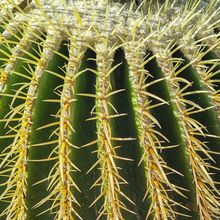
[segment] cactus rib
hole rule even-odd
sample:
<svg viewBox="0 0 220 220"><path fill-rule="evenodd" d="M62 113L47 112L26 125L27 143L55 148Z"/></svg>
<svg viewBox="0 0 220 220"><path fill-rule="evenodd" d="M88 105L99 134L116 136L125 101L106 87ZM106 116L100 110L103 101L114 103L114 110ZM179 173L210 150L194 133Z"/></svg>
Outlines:
<svg viewBox="0 0 220 220"><path fill-rule="evenodd" d="M186 142L186 151L189 158L189 162L191 166L193 178L195 182L196 198L199 211L201 219L212 219L212 217L217 217L219 213L218 210L219 204L218 197L215 193L219 194L219 193L215 186L215 183L208 172L209 166L205 159L200 156L198 152L203 152L207 157L211 157L206 150L207 146L199 141L196 136L197 135L205 136L206 134L204 133L205 127L200 123L191 117L193 111L199 110L196 104L192 102L189 102L183 98L187 94L184 90L189 86L187 85L181 89L180 89L178 81L176 81L176 78L173 78L173 74L177 74L174 70L170 63L166 62L173 59L167 52L166 54L166 49L161 50L161 48L165 48L161 44L160 47L153 51L157 51L157 61L162 70L170 79L167 79L170 84L171 91L173 98L173 102L175 103L177 112L179 117L181 118L180 123L182 134ZM190 104L192 106L187 109L186 104ZM193 94L193 91L189 93ZM194 91L195 93L200 91ZM158 46L159 42L156 43Z"/></svg>
<svg viewBox="0 0 220 220"><path fill-rule="evenodd" d="M148 194L152 202L149 211L148 216L154 211L155 219L175 219L176 214L171 205L177 203L171 199L167 193L167 191L172 190L177 192L181 194L177 188L167 179L167 175L165 170L173 170L167 166L158 152L158 151L162 147L158 137L160 136L166 139L161 133L155 131L154 127L159 125L158 121L152 116L148 109L151 106L149 106L148 94L145 90L147 86L145 84L145 77L149 77L149 73L144 69L144 65L143 56L145 53L145 48L140 48L140 44L136 45L137 44L126 45L125 48L126 59L128 63L130 69L129 73L130 77L131 90L133 94L132 97L132 102L135 107L137 125L139 130L139 134L140 144L143 149L143 155L140 162L144 161L146 168L146 177L148 181L146 189L148 189L145 196ZM159 104L163 104L167 103L161 99ZM159 205L156 203L159 202ZM159 99L158 97L155 98Z"/></svg>

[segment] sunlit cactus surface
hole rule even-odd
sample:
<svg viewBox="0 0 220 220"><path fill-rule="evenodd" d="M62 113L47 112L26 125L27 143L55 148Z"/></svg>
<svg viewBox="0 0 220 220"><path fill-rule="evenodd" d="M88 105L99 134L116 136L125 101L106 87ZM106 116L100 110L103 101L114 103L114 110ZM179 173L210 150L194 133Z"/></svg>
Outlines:
<svg viewBox="0 0 220 220"><path fill-rule="evenodd" d="M73 220L77 219L94 220L187 220L220 220L220 59L220 42L219 38L220 18L219 1L190 0L138 1L83 0L0 0L0 220Z"/></svg>

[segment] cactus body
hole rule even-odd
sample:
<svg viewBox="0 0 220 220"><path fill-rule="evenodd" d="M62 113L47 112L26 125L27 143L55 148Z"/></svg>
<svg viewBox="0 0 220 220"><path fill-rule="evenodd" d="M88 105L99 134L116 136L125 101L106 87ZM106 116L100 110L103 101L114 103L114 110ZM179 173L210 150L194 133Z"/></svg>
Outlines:
<svg viewBox="0 0 220 220"><path fill-rule="evenodd" d="M4 0L0 2L0 174L0 219L12 220L51 219L63 220L84 219L107 219L111 220L128 219L153 219L158 220L181 219L209 220L220 218L220 193L219 182L220 142L219 55L219 16L218 1L214 0L209 3L202 1L168 1L153 3L146 1L142 4L133 2L124 4L106 1L86 0L67 1L61 0L35 0L31 1Z"/></svg>

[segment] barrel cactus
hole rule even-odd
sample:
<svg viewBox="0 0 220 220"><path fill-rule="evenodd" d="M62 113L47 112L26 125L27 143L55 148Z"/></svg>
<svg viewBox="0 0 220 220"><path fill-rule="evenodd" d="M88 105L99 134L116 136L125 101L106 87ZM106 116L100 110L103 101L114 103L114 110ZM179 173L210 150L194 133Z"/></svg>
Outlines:
<svg viewBox="0 0 220 220"><path fill-rule="evenodd" d="M0 220L42 220L105 219L113 220L126 219L146 219L165 220L188 219L203 220L220 219L220 139L220 92L219 1L189 0L142 1L76 0L0 0Z"/></svg>

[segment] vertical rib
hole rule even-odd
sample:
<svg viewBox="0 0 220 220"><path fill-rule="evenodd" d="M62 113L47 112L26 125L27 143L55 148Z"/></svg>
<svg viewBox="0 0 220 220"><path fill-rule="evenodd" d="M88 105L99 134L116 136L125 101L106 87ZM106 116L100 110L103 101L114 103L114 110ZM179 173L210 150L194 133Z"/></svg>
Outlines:
<svg viewBox="0 0 220 220"><path fill-rule="evenodd" d="M96 90L96 110L94 119L97 119L97 124L98 148L97 153L99 159L94 166L99 164L100 168L101 175L94 185L95 186L101 185L101 195L93 202L95 203L99 198L103 197L104 203L101 208L99 214L98 219L102 218L104 214L108 220L112 219L116 220L123 219L122 214L123 209L128 211L124 204L123 204L120 197L124 197L130 200L123 193L119 185L127 183L120 175L116 162L117 159L125 159L117 156L116 151L116 146L113 146L112 141L112 133L110 125L110 119L121 116L118 113L111 115L109 107L112 106L110 98L111 94L111 89L110 75L113 71L112 67L113 55L115 49L111 45L106 38L101 38L99 42L95 44L95 50L97 54L96 60L98 69L97 73Z"/></svg>
<svg viewBox="0 0 220 220"><path fill-rule="evenodd" d="M80 171L70 160L70 154L72 148L77 148L71 142L71 136L75 131L71 124L71 112L74 107L75 97L75 85L77 77L83 72L79 72L80 65L85 52L84 42L79 38L71 37L69 48L69 58L64 81L63 89L61 95L60 103L59 124L59 130L58 135L59 143L57 147L57 152L58 160L56 172L52 175L57 178L53 178L49 185L54 185L48 198L54 199L53 205L51 208L52 211L56 206L58 209L55 219L60 220L70 220L74 219L73 215L79 216L78 218L82 219L78 214L76 210L73 209L73 202L80 206L72 192L74 186L79 192L80 190L74 181L72 177L72 172Z"/></svg>
<svg viewBox="0 0 220 220"><path fill-rule="evenodd" d="M153 214L154 218L158 220L176 219L176 215L174 209L175 201L172 200L168 194L168 191L174 191L178 192L177 188L169 181L167 176L168 174L169 168L161 156L158 151L162 148L161 136L165 141L167 139L156 129L160 125L156 118L152 115L149 109L154 107L149 105L149 98L156 98L160 105L165 103L165 101L158 97L146 91L147 86L146 82L146 78L150 77L150 73L144 69L144 58L146 50L145 46L141 46L140 42L132 42L125 44L125 53L126 59L129 65L129 78L132 96L131 94L133 109L134 107L136 125L138 130L138 137L143 153L143 155L140 162L144 162L145 172L145 177L147 180L146 192L145 197L148 196L151 203L147 216ZM158 80L151 83L152 84L156 84Z"/></svg>
<svg viewBox="0 0 220 220"><path fill-rule="evenodd" d="M208 95L211 100L212 103L216 110L218 119L220 119L220 105L218 92L215 88L217 80L213 79L212 77L215 73L216 72L212 72L212 68L210 71L206 65L205 61L201 59L210 51L214 51L219 50L215 47L218 41L216 38L215 44L213 44L211 48L210 48L206 51L200 52L198 46L191 40L193 39L183 39L182 42L181 50L189 61L191 61L191 66L195 69L198 74L199 79L203 87L207 92ZM212 64L214 64L214 61L212 61Z"/></svg>
<svg viewBox="0 0 220 220"><path fill-rule="evenodd" d="M203 111L193 102L191 102L184 98L185 95L194 94L199 91L186 92L185 90L189 87L191 82L188 82L178 75L181 71L177 73L172 63L172 56L170 55L171 51L165 46L161 38L160 41L151 42L151 50L155 53L158 64L165 75L170 88L170 91L172 99L172 104L175 109L175 114L178 119L183 139L185 143L186 152L188 157L189 163L191 167L195 190L196 196L196 201L199 215L202 220L211 219L219 215L218 209L219 207L219 202L215 194L217 190L209 172L209 164L201 157L201 153L207 154L207 146L198 139L198 136L207 136L204 132L205 127L190 116L196 111ZM185 83L185 87L181 90L179 83L181 82ZM190 104L190 108L186 107Z"/></svg>
<svg viewBox="0 0 220 220"><path fill-rule="evenodd" d="M10 203L1 215L6 215L8 219L24 220L26 215L26 210L25 199L26 195L27 173L27 160L29 144L29 140L31 124L32 111L34 103L34 99L36 98L40 80L46 67L53 56L55 50L57 50L60 44L62 38L58 33L49 29L47 39L45 40L44 47L42 54L37 64L35 72L32 72L32 80L24 86L28 86L28 91L24 97L25 102L18 106L14 108L9 116L9 120L13 120L16 112L22 115L19 122L19 127L10 128L11 130L16 132L13 143L8 147L9 151L4 159L0 165L1 167L8 166L10 171L9 177L6 183L5 182L6 187L5 191L1 194L0 200L5 199L11 199ZM20 97L20 89L15 95L15 98Z"/></svg>

